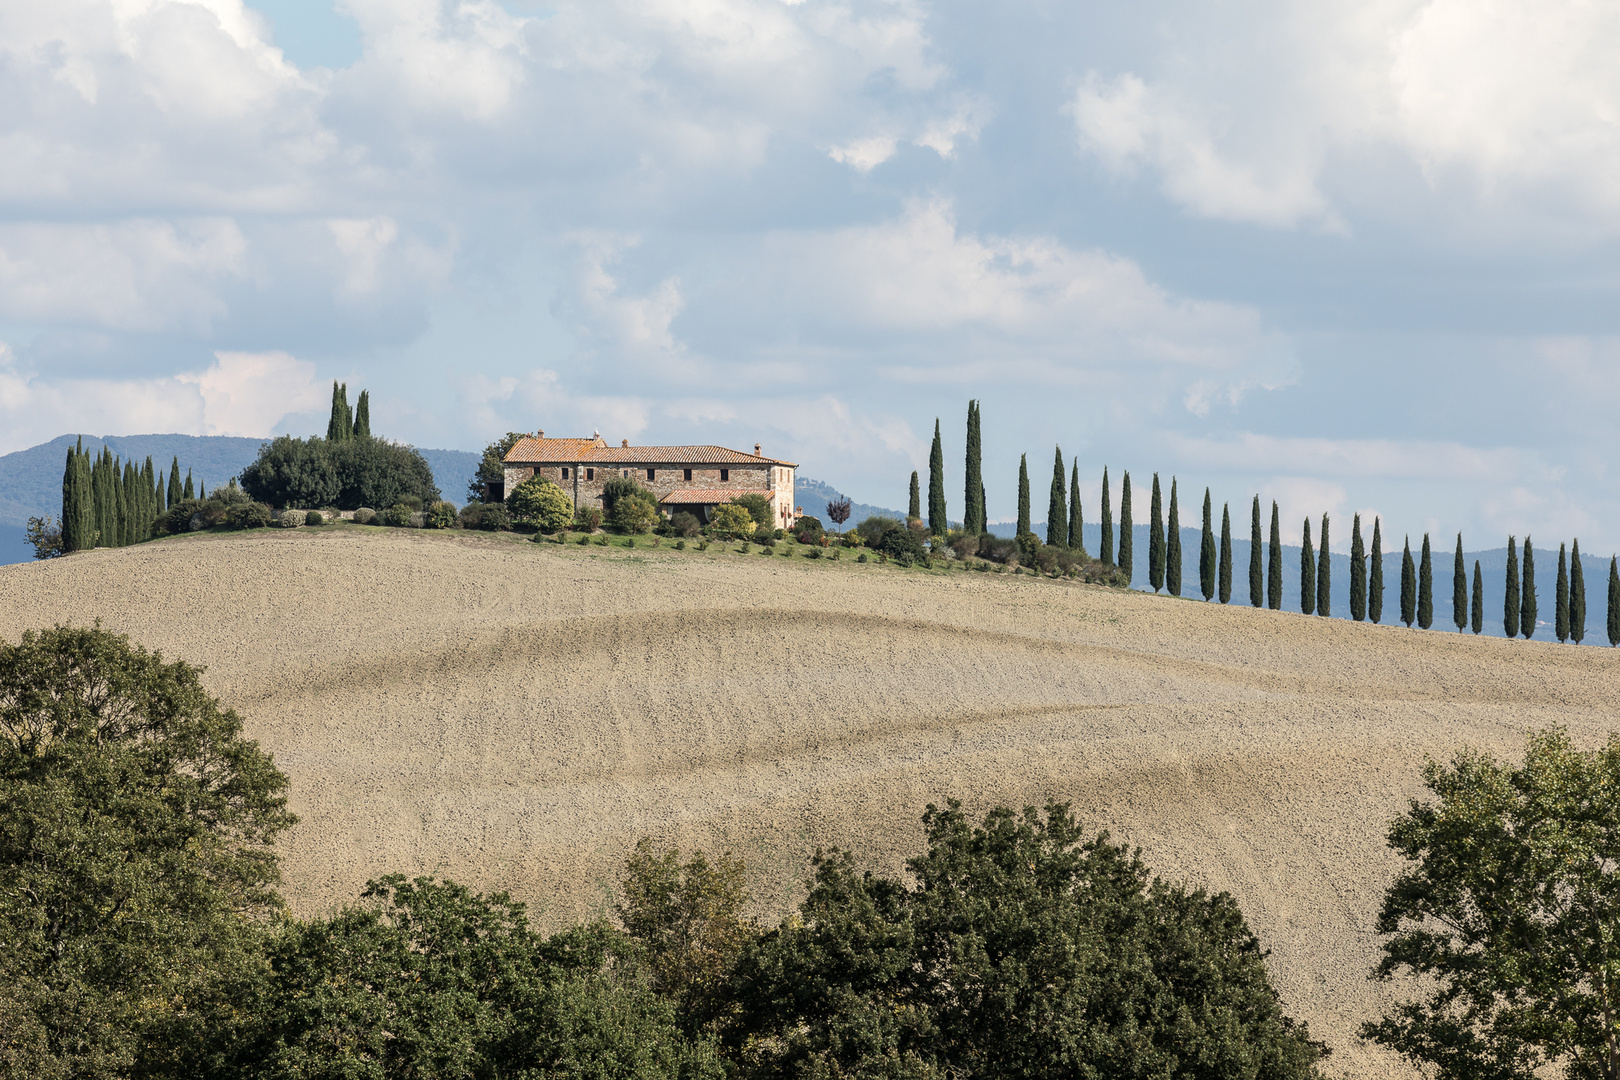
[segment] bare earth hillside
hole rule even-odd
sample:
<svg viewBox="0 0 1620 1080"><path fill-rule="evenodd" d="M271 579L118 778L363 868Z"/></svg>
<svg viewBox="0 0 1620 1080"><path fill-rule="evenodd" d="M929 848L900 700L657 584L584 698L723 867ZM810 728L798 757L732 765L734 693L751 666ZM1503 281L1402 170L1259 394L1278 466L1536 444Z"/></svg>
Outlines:
<svg viewBox="0 0 1620 1080"><path fill-rule="evenodd" d="M845 845L890 871L919 849L921 808L954 795L973 810L1068 800L1087 823L1139 846L1158 873L1234 893L1266 945L1287 1008L1333 1045L1332 1072L1407 1075L1352 1034L1386 999L1367 977L1377 946L1371 925L1394 863L1382 844L1386 821L1418 793L1421 762L1470 744L1517 757L1528 730L1562 722L1584 746L1620 727L1620 656L1609 650L1426 633L994 575L913 571L711 549L705 553L528 544L516 538L351 529L189 537L0 570L0 632L13 641L28 627L96 620L166 654L209 665L208 681L291 776L299 824L284 844L287 896L305 914L351 899L368 876L434 873L524 898L547 926L606 911L622 859L638 837L738 851L750 862L762 914L774 918L798 900L807 855L819 845Z"/></svg>

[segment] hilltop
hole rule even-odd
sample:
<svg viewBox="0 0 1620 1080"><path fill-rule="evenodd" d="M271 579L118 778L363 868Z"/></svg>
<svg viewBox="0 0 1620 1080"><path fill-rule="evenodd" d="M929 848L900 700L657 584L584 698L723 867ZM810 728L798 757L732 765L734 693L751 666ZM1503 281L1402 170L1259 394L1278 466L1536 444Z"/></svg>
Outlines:
<svg viewBox="0 0 1620 1080"><path fill-rule="evenodd" d="M1385 823L1417 793L1424 754L1446 757L1465 743L1517 756L1526 730L1564 723L1583 746L1620 727L1620 656L1608 651L1376 627L1031 579L734 553L537 545L512 536L348 528L183 537L0 569L0 631L13 641L27 627L93 620L209 669L206 679L290 775L299 825L284 844L287 897L304 914L353 898L365 878L393 871L446 875L486 889L510 889L549 925L608 910L620 863L638 837L736 851L749 861L762 915L775 918L796 901L810 851L841 844L892 871L919 848L921 807L957 796L972 810L1068 799L1086 823L1140 847L1159 874L1233 892L1267 947L1286 1006L1335 1047L1330 1072L1410 1076L1353 1039L1355 1027L1382 1006L1384 989L1365 978L1375 956L1374 916L1394 862L1383 846Z"/></svg>

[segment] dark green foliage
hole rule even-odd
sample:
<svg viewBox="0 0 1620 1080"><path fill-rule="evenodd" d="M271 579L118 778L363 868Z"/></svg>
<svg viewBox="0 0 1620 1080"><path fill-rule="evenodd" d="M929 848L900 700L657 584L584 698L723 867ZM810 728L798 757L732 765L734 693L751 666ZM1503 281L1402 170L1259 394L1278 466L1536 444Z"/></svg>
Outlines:
<svg viewBox="0 0 1620 1080"><path fill-rule="evenodd" d="M1504 615L1504 632L1507 638L1512 639L1518 635L1521 615L1519 590L1520 586L1516 539L1511 535L1509 541L1505 580Z"/></svg>
<svg viewBox="0 0 1620 1080"><path fill-rule="evenodd" d="M1433 623L1433 574L1430 538L1425 532L1422 545L1418 579L1417 608L1417 620L1419 627L1426 630L1431 628Z"/></svg>
<svg viewBox="0 0 1620 1080"><path fill-rule="evenodd" d="M246 529L266 527L272 523L272 513L270 508L264 504L254 501L231 504L225 515L224 524L233 529Z"/></svg>
<svg viewBox="0 0 1620 1080"><path fill-rule="evenodd" d="M478 466L468 484L467 501L473 503L483 503L489 496L491 486L500 486L504 497L505 470L504 457L519 440L530 437L526 433L508 432L503 437L488 444L482 454Z"/></svg>
<svg viewBox="0 0 1620 1080"><path fill-rule="evenodd" d="M39 561L64 555L60 523L56 518L32 516L26 521L25 540L34 550L34 558Z"/></svg>
<svg viewBox="0 0 1620 1080"><path fill-rule="evenodd" d="M1076 1077L1311 1077L1324 1050L1282 1013L1266 972L1263 951L1231 898L1156 881L1131 851L1083 832L1063 804L1049 804L1044 814L995 809L975 828L953 801L945 811L931 806L924 817L928 851L908 863L910 883L860 869L847 851L818 853L811 888L798 915L752 946L738 966L732 995L740 1010L726 1041L757 1056L754 1075L776 1077L892 1077L1029 1080Z"/></svg>
<svg viewBox="0 0 1620 1080"><path fill-rule="evenodd" d="M332 401L326 440L330 443L340 443L354 438L354 419L347 399L346 384L339 385L334 379Z"/></svg>
<svg viewBox="0 0 1620 1080"><path fill-rule="evenodd" d="M1620 645L1620 568L1617 568L1616 558L1612 556L1608 583L1606 624L1607 636L1611 646Z"/></svg>
<svg viewBox="0 0 1620 1080"><path fill-rule="evenodd" d="M522 482L509 494L508 507L513 519L533 525L541 532L549 534L564 529L573 522L574 507L568 494L553 481L537 474ZM450 503L436 503L428 521L429 527L442 528L452 527L455 517L455 509ZM659 514L655 502L652 507L653 515ZM448 517L441 523L439 519Z"/></svg>
<svg viewBox="0 0 1620 1080"><path fill-rule="evenodd" d="M1572 542L1570 573L1570 637L1578 645L1583 641L1586 625L1587 610L1583 568L1578 539Z"/></svg>
<svg viewBox="0 0 1620 1080"><path fill-rule="evenodd" d="M1268 572L1267 583L1267 605L1270 610L1281 610L1283 597L1283 559L1278 504L1273 500L1269 531Z"/></svg>
<svg viewBox="0 0 1620 1080"><path fill-rule="evenodd" d="M1527 535L1523 548L1523 584L1520 595L1520 632L1525 639L1532 638L1536 628L1538 610L1535 580L1534 559L1531 537Z"/></svg>
<svg viewBox="0 0 1620 1080"><path fill-rule="evenodd" d="M1165 543L1165 533L1162 514L1161 493L1158 474L1154 472L1151 502L1149 569L1149 581L1156 593L1162 589L1165 581L1166 558Z"/></svg>
<svg viewBox="0 0 1620 1080"><path fill-rule="evenodd" d="M1533 735L1520 768L1497 762L1487 754L1464 749L1447 766L1431 760L1422 773L1433 800L1416 802L1389 827L1388 843L1407 863L1386 893L1376 930L1385 937L1378 979L1407 975L1410 998L1362 1029L1363 1036L1397 1051L1438 1080L1528 1080L1535 1077L1608 1078L1615 1076L1617 1048L1613 1016L1613 929L1620 921L1620 835L1613 826L1620 811L1620 736L1596 751L1576 751L1562 728Z"/></svg>
<svg viewBox="0 0 1620 1080"><path fill-rule="evenodd" d="M892 522L868 544L873 549L907 566L911 565L911 561L921 560L926 554L921 538L918 533L900 522Z"/></svg>
<svg viewBox="0 0 1620 1080"><path fill-rule="evenodd" d="M1476 635L1482 633L1484 622L1483 580L1480 562L1476 559L1473 574L1473 593L1471 601L1471 630Z"/></svg>
<svg viewBox="0 0 1620 1080"><path fill-rule="evenodd" d="M62 485L62 506L60 518L60 547L65 554L78 551L86 547L85 534L80 515L78 452L74 447L69 447L66 455Z"/></svg>
<svg viewBox="0 0 1620 1080"><path fill-rule="evenodd" d="M1309 615L1314 613L1316 601L1316 559L1311 537L1310 522L1308 516L1303 522L1301 553L1301 567L1300 572L1301 588L1300 609L1303 614Z"/></svg>
<svg viewBox="0 0 1620 1080"><path fill-rule="evenodd" d="M921 513L919 479L918 471L914 470L910 477L908 510L907 517L911 520L921 520Z"/></svg>
<svg viewBox="0 0 1620 1080"><path fill-rule="evenodd" d="M182 501L188 501L193 500L197 497L190 470L188 469L182 493Z"/></svg>
<svg viewBox="0 0 1620 1080"><path fill-rule="evenodd" d="M1329 617L1331 613L1331 559L1329 529L1329 517L1325 512L1321 521L1316 579L1316 613L1322 617Z"/></svg>
<svg viewBox="0 0 1620 1080"><path fill-rule="evenodd" d="M427 462L416 449L378 438L350 439L335 443L317 438L301 439L282 436L263 446L256 461L241 472L241 488L252 498L277 507L312 508L331 506L347 510L391 505L405 500L428 506L441 499Z"/></svg>
<svg viewBox="0 0 1620 1080"><path fill-rule="evenodd" d="M1457 538L1454 559L1453 594L1453 621L1460 633L1466 628L1468 620L1468 583L1461 536L1459 531Z"/></svg>
<svg viewBox="0 0 1620 1080"><path fill-rule="evenodd" d="M1031 531L1030 490L1027 469L1027 455L1021 454L1018 481L1018 509L1016 533L1020 535Z"/></svg>
<svg viewBox="0 0 1620 1080"><path fill-rule="evenodd" d="M1199 568L1200 572L1200 588L1206 602L1214 597L1217 589L1218 557L1213 527L1211 495L1207 486L1203 504Z"/></svg>
<svg viewBox="0 0 1620 1080"><path fill-rule="evenodd" d="M1182 590L1182 578L1183 564L1177 489L1177 480L1173 476L1168 512L1165 545L1165 578L1166 590L1169 594L1180 597Z"/></svg>
<svg viewBox="0 0 1620 1080"><path fill-rule="evenodd" d="M1380 624L1384 591L1383 570L1383 555L1381 537L1381 518L1375 517L1373 540L1369 564L1368 617L1373 624Z"/></svg>
<svg viewBox="0 0 1620 1080"><path fill-rule="evenodd" d="M352 429L352 434L355 439L371 438L371 432L369 412L369 391L361 390L355 408Z"/></svg>
<svg viewBox="0 0 1620 1080"><path fill-rule="evenodd" d="M273 838L295 820L286 810L286 779L256 744L242 737L242 721L205 692L197 669L162 658L101 629L60 628L24 634L19 645L0 644L0 1019L0 1069L18 1077L109 1077L188 1074L187 1051L242 1022L232 993L254 970L261 925L280 908Z"/></svg>
<svg viewBox="0 0 1620 1080"><path fill-rule="evenodd" d="M1350 581L1349 600L1352 619L1359 622L1365 620L1367 612L1367 566L1359 512L1353 518L1350 564Z"/></svg>
<svg viewBox="0 0 1620 1080"><path fill-rule="evenodd" d="M1066 495L1065 471L1060 447L1055 448L1054 469L1050 489L1047 519L1046 544L1056 547L1070 547L1068 531L1068 509Z"/></svg>
<svg viewBox="0 0 1620 1080"><path fill-rule="evenodd" d="M1410 550L1409 536L1404 543L1401 577L1400 618L1409 629L1415 620L1417 613L1417 584L1415 566Z"/></svg>
<svg viewBox="0 0 1620 1080"><path fill-rule="evenodd" d="M1078 483L1078 466L1077 461L1071 464L1068 534L1068 546L1073 551L1084 553L1083 534L1084 530L1083 511Z"/></svg>
<svg viewBox="0 0 1620 1080"><path fill-rule="evenodd" d="M1131 499L1131 488L1129 472L1125 471L1122 475L1120 506L1120 529L1118 543L1117 565L1123 573L1128 586L1133 570L1133 550L1134 544Z"/></svg>
<svg viewBox="0 0 1620 1080"><path fill-rule="evenodd" d="M775 511L771 501L765 496L756 492L736 496L731 501L746 508L756 527L756 535L770 535L776 528ZM656 511L657 502L655 495L644 488L637 486L636 491L646 498ZM604 502L606 502L606 487L604 487Z"/></svg>
<svg viewBox="0 0 1620 1080"><path fill-rule="evenodd" d="M980 406L978 400L970 400L968 408L964 478L964 531L974 535L983 534L986 530L985 491L982 478L981 431Z"/></svg>
<svg viewBox="0 0 1620 1080"><path fill-rule="evenodd" d="M185 497L180 477L177 454L172 461L168 482L165 506L165 511Z"/></svg>
<svg viewBox="0 0 1620 1080"><path fill-rule="evenodd" d="M1561 542L1559 552L1555 584L1555 613L1554 628L1555 636L1560 643L1567 642L1570 635L1569 584L1565 545Z"/></svg>
<svg viewBox="0 0 1620 1080"><path fill-rule="evenodd" d="M305 525L310 526L321 526L326 523L324 516L320 511L310 510L305 515Z"/></svg>
<svg viewBox="0 0 1620 1080"><path fill-rule="evenodd" d="M1219 599L1222 604L1229 603L1232 594L1233 564L1233 555L1229 507L1223 503L1222 527L1221 528L1218 585Z"/></svg>
<svg viewBox="0 0 1620 1080"><path fill-rule="evenodd" d="M1257 493L1253 498L1251 510L1251 534L1249 568L1249 594L1251 606L1258 608L1264 606L1263 536L1261 526L1259 497Z"/></svg>
<svg viewBox="0 0 1620 1080"><path fill-rule="evenodd" d="M930 531L936 536L944 537L949 530L945 489L944 461L939 421L936 417L935 431L930 454L930 477L928 491L928 523Z"/></svg>
<svg viewBox="0 0 1620 1080"><path fill-rule="evenodd" d="M1102 480L1102 487L1100 511L1100 527L1101 533L1099 559L1105 565L1113 565L1115 556L1114 533L1114 523L1110 499L1108 470L1105 465Z"/></svg>

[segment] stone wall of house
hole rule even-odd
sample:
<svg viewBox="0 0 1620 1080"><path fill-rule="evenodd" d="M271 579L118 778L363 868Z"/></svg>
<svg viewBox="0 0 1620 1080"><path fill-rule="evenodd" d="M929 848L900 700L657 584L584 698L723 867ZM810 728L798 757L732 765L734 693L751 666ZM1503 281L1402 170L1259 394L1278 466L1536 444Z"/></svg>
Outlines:
<svg viewBox="0 0 1620 1080"><path fill-rule="evenodd" d="M660 499L674 491L692 489L734 490L738 493L769 490L778 513L779 522L791 521L794 515L794 468L780 465L745 466L704 464L684 465L612 463L583 465L541 464L533 467L509 465L505 468L505 491L509 496L519 484L537 474L554 482L572 497L575 506L599 505L603 486L607 480L617 476L627 476L651 491Z"/></svg>

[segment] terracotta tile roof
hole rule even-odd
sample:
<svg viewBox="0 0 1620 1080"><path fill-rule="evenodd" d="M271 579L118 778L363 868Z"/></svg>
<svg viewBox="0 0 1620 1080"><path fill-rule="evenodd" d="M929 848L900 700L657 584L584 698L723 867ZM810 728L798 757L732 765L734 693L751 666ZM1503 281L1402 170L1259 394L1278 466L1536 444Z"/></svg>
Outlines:
<svg viewBox="0 0 1620 1080"><path fill-rule="evenodd" d="M766 490L727 489L686 489L671 492L660 499L660 504L691 505L695 504L714 505L728 502L741 495L756 494L771 499L773 492Z"/></svg>
<svg viewBox="0 0 1620 1080"><path fill-rule="evenodd" d="M513 446L503 460L508 463L554 462L562 464L593 463L624 465L781 465L797 468L796 463L745 453L714 445L678 446L606 446L590 439L547 439L525 438Z"/></svg>

